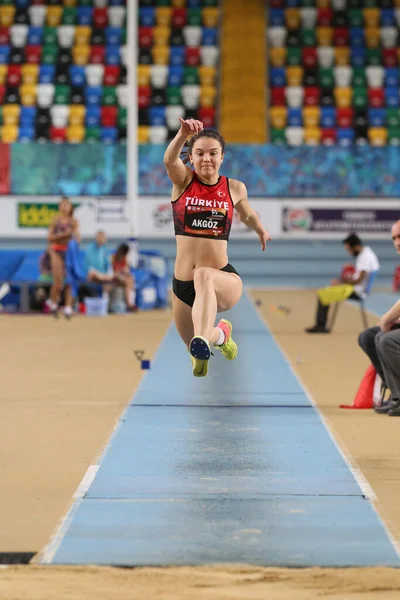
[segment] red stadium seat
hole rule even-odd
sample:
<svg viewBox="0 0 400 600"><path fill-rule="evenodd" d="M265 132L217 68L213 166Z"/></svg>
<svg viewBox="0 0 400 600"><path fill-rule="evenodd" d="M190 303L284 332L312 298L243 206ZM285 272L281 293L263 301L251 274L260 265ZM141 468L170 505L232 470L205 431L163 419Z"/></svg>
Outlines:
<svg viewBox="0 0 400 600"><path fill-rule="evenodd" d="M185 62L187 66L199 66L201 61L200 48L196 47L186 47L185 50Z"/></svg>
<svg viewBox="0 0 400 600"><path fill-rule="evenodd" d="M139 27L138 37L139 43L139 47L142 48L149 48L152 46L153 38L153 28L151 27Z"/></svg>
<svg viewBox="0 0 400 600"><path fill-rule="evenodd" d="M354 112L353 108L349 107L345 107L347 108L338 108L337 113L337 122L339 127L342 128L351 128L353 125L353 120Z"/></svg>
<svg viewBox="0 0 400 600"><path fill-rule="evenodd" d="M302 61L304 66L309 68L318 66L317 65L317 49L313 47L306 47L302 49Z"/></svg>
<svg viewBox="0 0 400 600"><path fill-rule="evenodd" d="M383 62L384 66L389 67L397 67L398 62L397 59L397 49L395 48L385 48L383 51Z"/></svg>
<svg viewBox="0 0 400 600"><path fill-rule="evenodd" d="M187 21L187 12L186 8L174 8L172 13L172 17L171 21L173 29L174 28L182 28L186 25Z"/></svg>
<svg viewBox="0 0 400 600"><path fill-rule="evenodd" d="M105 28L108 24L108 8L102 8L96 7L93 11L93 27L96 28L100 29Z"/></svg>
<svg viewBox="0 0 400 600"><path fill-rule="evenodd" d="M19 87L20 85L22 80L21 65L9 65L8 69L7 78L7 82L9 86L14 87Z"/></svg>
<svg viewBox="0 0 400 600"><path fill-rule="evenodd" d="M57 142L61 143L66 141L67 137L67 129L66 127L62 128L51 127L50 132L50 138L53 142Z"/></svg>
<svg viewBox="0 0 400 600"><path fill-rule="evenodd" d="M150 106L151 96L151 88L148 86L139 86L138 89L138 102L139 108L147 108Z"/></svg>
<svg viewBox="0 0 400 600"><path fill-rule="evenodd" d="M90 56L90 61L88 61L92 64L104 64L105 52L105 46L93 46L91 47Z"/></svg>
<svg viewBox="0 0 400 600"><path fill-rule="evenodd" d="M39 64L41 61L42 50L42 46L36 45L29 45L25 47L25 52L26 62L32 64Z"/></svg>
<svg viewBox="0 0 400 600"><path fill-rule="evenodd" d="M385 93L383 88L372 88L368 89L368 96L369 106L376 108L380 108L384 106L385 104Z"/></svg>
<svg viewBox="0 0 400 600"><path fill-rule="evenodd" d="M10 42L10 37L9 28L7 27L1 26L0 29L0 45L8 45Z"/></svg>
<svg viewBox="0 0 400 600"><path fill-rule="evenodd" d="M319 8L318 10L317 17L317 21L319 26L330 26L332 22L332 20L333 12L331 8Z"/></svg>
<svg viewBox="0 0 400 600"><path fill-rule="evenodd" d="M104 85L109 86L114 86L118 84L119 82L120 76L120 72L121 70L119 66L111 65L105 65L104 72Z"/></svg>
<svg viewBox="0 0 400 600"><path fill-rule="evenodd" d="M346 47L349 46L349 29L345 27L341 28L336 28L334 31L334 35L333 42L334 46L342 46Z"/></svg>
<svg viewBox="0 0 400 600"><path fill-rule="evenodd" d="M275 106L285 106L286 104L285 87L272 87L271 90L271 104Z"/></svg>
<svg viewBox="0 0 400 600"><path fill-rule="evenodd" d="M216 111L215 107L205 107L199 109L199 118L204 124L205 128L214 128L215 126L215 121Z"/></svg>
<svg viewBox="0 0 400 600"><path fill-rule="evenodd" d="M115 127L117 120L118 106L103 106L101 109L101 125L104 127Z"/></svg>
<svg viewBox="0 0 400 600"><path fill-rule="evenodd" d="M332 128L325 128L321 130L321 143L325 145L332 145L336 143L337 138L337 134L336 129Z"/></svg>
<svg viewBox="0 0 400 600"><path fill-rule="evenodd" d="M316 86L309 86L304 88L304 105L307 106L318 106L320 103L320 88Z"/></svg>

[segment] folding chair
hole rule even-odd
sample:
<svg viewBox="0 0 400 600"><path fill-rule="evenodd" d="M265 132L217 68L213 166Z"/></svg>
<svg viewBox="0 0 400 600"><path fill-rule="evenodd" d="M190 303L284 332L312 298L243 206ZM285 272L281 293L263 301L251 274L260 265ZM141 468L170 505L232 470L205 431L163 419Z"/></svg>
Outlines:
<svg viewBox="0 0 400 600"><path fill-rule="evenodd" d="M364 329L368 329L368 320L367 313L365 307L365 298L350 298L359 304L360 308L361 317ZM379 270L375 270L369 274L367 283L364 290L367 297L371 292L377 276ZM333 332L333 328L335 324L339 307L342 302L336 302L333 308L331 320L328 326L329 331Z"/></svg>

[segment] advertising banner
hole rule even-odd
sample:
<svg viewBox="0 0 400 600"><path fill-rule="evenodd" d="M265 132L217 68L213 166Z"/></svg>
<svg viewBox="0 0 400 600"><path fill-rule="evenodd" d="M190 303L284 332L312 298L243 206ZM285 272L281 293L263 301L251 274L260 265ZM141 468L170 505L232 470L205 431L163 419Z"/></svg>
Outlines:
<svg viewBox="0 0 400 600"><path fill-rule="evenodd" d="M295 234L341 234L353 231L362 234L387 234L395 221L400 218L400 208L379 208L359 207L349 208L307 206L302 208L293 206L282 208L282 231Z"/></svg>

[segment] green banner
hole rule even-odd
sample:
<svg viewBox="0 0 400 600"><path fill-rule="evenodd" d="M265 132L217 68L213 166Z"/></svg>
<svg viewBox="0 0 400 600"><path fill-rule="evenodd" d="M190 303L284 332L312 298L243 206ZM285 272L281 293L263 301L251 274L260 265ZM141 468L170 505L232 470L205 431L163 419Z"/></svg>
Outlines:
<svg viewBox="0 0 400 600"><path fill-rule="evenodd" d="M58 212L58 204L40 203L18 203L17 224L18 228L48 228L53 218ZM78 205L79 204L74 204L75 209Z"/></svg>

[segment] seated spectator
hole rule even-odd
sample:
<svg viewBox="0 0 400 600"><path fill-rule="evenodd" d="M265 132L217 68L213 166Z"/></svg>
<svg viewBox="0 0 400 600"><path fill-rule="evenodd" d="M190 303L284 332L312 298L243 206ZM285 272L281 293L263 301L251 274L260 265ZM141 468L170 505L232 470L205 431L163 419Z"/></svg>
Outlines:
<svg viewBox="0 0 400 600"><path fill-rule="evenodd" d="M400 301L397 301L393 306L380 320L379 326L372 327L367 329L361 333L358 339L359 345L368 356L384 384L389 388L391 395L390 400L384 403L380 406L374 408L377 413L388 414L391 416L400 416L400 312ZM398 254L400 254L400 220L392 226L391 233L394 246Z"/></svg>
<svg viewBox="0 0 400 600"><path fill-rule="evenodd" d="M135 281L130 268L127 258L130 250L128 244L124 243L117 248L116 252L112 257L112 264L114 275L113 281L116 285L124 288L124 293L126 305L128 311L136 311L137 309L135 302Z"/></svg>
<svg viewBox="0 0 400 600"><path fill-rule="evenodd" d="M365 298L365 289L368 283L368 276L379 269L379 262L377 257L370 247L364 246L360 238L354 232L342 241L348 253L355 258L355 274L343 274L341 281L334 280L330 287L322 288L317 291L318 300L315 325L305 330L308 333L329 333L327 326L328 316L330 305L348 299L352 299L359 300Z"/></svg>
<svg viewBox="0 0 400 600"><path fill-rule="evenodd" d="M90 282L102 284L108 284L112 283L114 278L112 273L110 273L110 268L109 253L106 245L107 241L107 237L104 231L100 230L96 233L95 240L89 244L85 250L85 264L87 271L87 278Z"/></svg>

